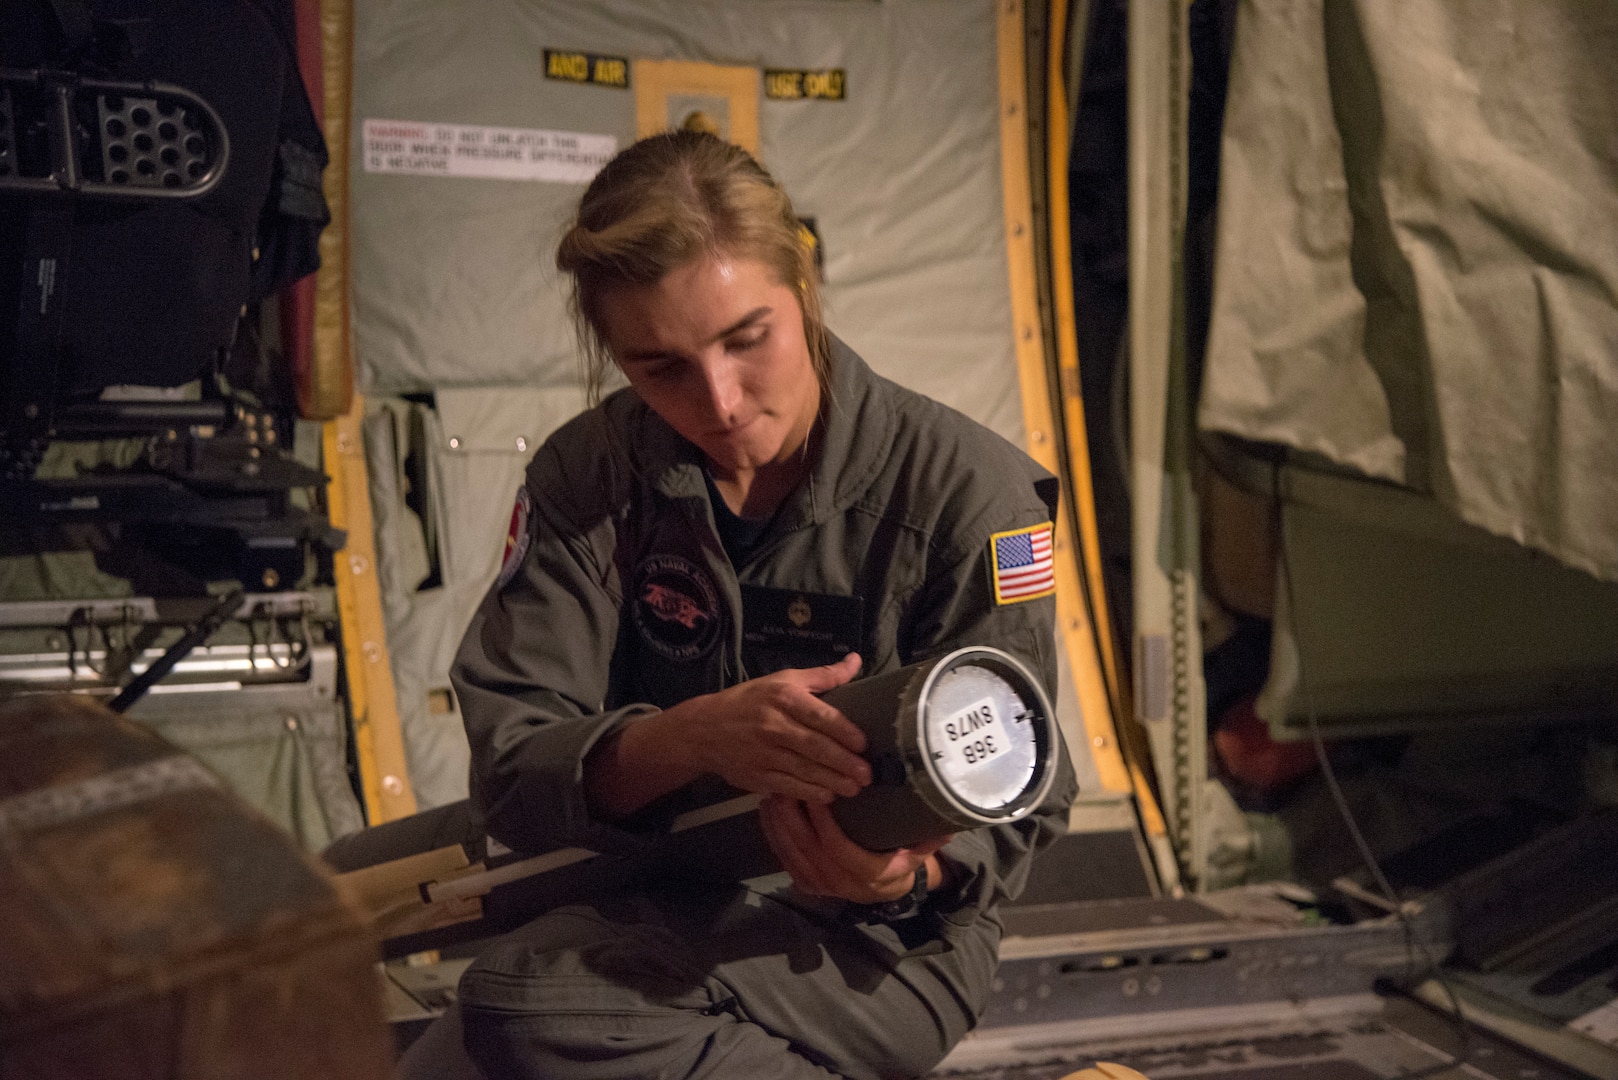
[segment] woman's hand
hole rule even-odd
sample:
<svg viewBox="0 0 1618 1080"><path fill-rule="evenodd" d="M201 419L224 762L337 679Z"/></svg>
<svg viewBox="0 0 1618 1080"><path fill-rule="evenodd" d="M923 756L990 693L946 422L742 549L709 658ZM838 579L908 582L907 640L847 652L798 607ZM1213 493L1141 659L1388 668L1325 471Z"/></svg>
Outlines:
<svg viewBox="0 0 1618 1080"><path fill-rule="evenodd" d="M737 789L825 804L839 796L855 795L872 780L869 766L860 755L866 747L865 735L846 716L814 695L847 683L859 670L860 657L852 652L837 664L807 669L789 669L742 683L720 692L688 700L662 714L665 724L679 724L680 755L699 773L715 773Z"/></svg>
<svg viewBox="0 0 1618 1080"><path fill-rule="evenodd" d="M871 781L870 767L860 755L867 745L863 733L846 716L814 695L847 683L860 669L860 655L851 653L838 663L816 668L783 670L712 694L699 696L630 724L585 759L585 786L593 807L610 817L626 817L656 798L710 772L740 790L821 804L856 794Z"/></svg>
<svg viewBox="0 0 1618 1080"><path fill-rule="evenodd" d="M943 870L934 853L952 838L946 834L909 847L881 853L867 850L848 838L825 805L776 796L763 799L759 812L761 826L771 848L799 890L811 894L839 898L866 905L898 899L912 890L917 869L926 865L931 889L943 885Z"/></svg>

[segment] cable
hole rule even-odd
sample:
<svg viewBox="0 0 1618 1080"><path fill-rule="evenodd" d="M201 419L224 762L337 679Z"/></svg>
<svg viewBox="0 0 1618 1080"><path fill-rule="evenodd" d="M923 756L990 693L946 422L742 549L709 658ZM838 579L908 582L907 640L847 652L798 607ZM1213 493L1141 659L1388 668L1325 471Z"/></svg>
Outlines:
<svg viewBox="0 0 1618 1080"><path fill-rule="evenodd" d="M109 710L121 714L125 712L187 655L219 629L226 620L238 611L244 594L240 588L233 588L214 603L191 629L122 689L108 704Z"/></svg>
<svg viewBox="0 0 1618 1080"><path fill-rule="evenodd" d="M1354 817L1327 753L1305 669L1304 652L1300 641L1294 649L1299 692L1303 700L1308 730L1321 773L1334 804L1364 865L1400 923L1405 936L1407 953L1418 953L1427 973L1437 980L1449 1002L1460 1043L1451 1060L1411 1072L1399 1074L1391 1080L1417 1080L1464 1067L1473 1050L1470 1030L1466 1024L1460 1002L1451 984L1444 974L1425 935L1417 929L1401 899L1382 869ZM1272 464L1272 495L1285 601L1297 635L1297 607L1287 534L1282 516L1281 461Z"/></svg>

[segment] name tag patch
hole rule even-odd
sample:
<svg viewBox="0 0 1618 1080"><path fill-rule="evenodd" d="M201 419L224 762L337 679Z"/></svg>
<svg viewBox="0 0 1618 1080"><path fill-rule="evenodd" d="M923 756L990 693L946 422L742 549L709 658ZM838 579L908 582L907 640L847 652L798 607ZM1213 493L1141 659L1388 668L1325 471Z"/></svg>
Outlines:
<svg viewBox="0 0 1618 1080"><path fill-rule="evenodd" d="M742 584L744 663L750 676L755 677L788 668L819 666L838 662L850 652L860 651L863 602L860 596L841 596Z"/></svg>
<svg viewBox="0 0 1618 1080"><path fill-rule="evenodd" d="M995 603L999 605L1018 603L1050 595L1055 592L1052 523L1046 522L1036 526L997 533L990 538L988 555L992 571Z"/></svg>

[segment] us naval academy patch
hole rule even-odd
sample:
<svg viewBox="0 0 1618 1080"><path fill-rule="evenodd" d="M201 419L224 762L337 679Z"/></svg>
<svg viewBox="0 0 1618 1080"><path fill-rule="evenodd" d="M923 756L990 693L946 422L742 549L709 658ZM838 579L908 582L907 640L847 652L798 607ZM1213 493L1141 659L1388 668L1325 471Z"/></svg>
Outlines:
<svg viewBox="0 0 1618 1080"><path fill-rule="evenodd" d="M509 524L497 581L497 589L503 589L516 574L528 550L531 540L529 525L532 509L532 497L524 484L519 487Z"/></svg>
<svg viewBox="0 0 1618 1080"><path fill-rule="evenodd" d="M721 627L717 590L705 570L679 555L660 554L647 557L636 567L633 586L633 617L642 638L650 648L667 659L684 662L698 659L708 654L718 641Z"/></svg>

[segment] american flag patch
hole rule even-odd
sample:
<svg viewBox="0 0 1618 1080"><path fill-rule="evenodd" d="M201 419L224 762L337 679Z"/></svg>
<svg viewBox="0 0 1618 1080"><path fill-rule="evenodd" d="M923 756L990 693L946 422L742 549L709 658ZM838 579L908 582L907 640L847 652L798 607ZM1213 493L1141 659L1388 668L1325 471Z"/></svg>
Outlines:
<svg viewBox="0 0 1618 1080"><path fill-rule="evenodd" d="M990 539L994 583L995 603L1002 605L1030 600L1050 595L1055 591L1054 565L1052 549L1052 524L1048 522L1036 526L994 534Z"/></svg>

